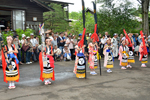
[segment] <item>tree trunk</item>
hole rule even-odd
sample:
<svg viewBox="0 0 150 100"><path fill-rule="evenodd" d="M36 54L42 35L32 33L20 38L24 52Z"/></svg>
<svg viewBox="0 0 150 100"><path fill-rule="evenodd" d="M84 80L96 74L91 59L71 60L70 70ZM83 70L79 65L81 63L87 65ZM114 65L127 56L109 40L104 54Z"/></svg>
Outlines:
<svg viewBox="0 0 150 100"><path fill-rule="evenodd" d="M142 17L143 23L142 24L143 32L148 35L149 35L149 23L148 19L149 5L149 0L142 0Z"/></svg>

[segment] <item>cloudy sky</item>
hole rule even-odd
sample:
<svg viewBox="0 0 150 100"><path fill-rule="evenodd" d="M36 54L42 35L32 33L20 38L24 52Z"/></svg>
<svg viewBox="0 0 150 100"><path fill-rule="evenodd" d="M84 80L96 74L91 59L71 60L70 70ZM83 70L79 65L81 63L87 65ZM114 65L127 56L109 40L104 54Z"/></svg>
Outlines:
<svg viewBox="0 0 150 100"><path fill-rule="evenodd" d="M81 9L82 11L81 0L56 0L54 1L58 1L67 2L74 3L74 5L69 5L69 12L75 11L76 12L81 11ZM93 6L92 1L96 1L94 0L84 0L86 9L87 7L91 9L92 10L93 10ZM138 4L140 4L136 1L138 0L129 0L133 2L133 7L137 7ZM115 0L115 3L119 4L120 0ZM97 4L97 9L99 9L100 4Z"/></svg>

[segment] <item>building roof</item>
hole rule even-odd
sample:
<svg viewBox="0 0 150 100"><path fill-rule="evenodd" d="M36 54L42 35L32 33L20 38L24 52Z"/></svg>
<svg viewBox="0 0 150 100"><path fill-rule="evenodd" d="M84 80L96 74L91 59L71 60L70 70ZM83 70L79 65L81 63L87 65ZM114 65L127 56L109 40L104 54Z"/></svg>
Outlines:
<svg viewBox="0 0 150 100"><path fill-rule="evenodd" d="M35 2L41 6L47 9L47 10L54 11L54 9L53 8L48 6L49 4L54 3L60 4L64 7L69 5L70 4L74 5L74 3L64 2L52 0L33 0L31 1Z"/></svg>
<svg viewBox="0 0 150 100"><path fill-rule="evenodd" d="M45 3L40 0L31 0L33 1L40 5L41 6L47 9L48 10L54 11L54 9L50 7Z"/></svg>
<svg viewBox="0 0 150 100"><path fill-rule="evenodd" d="M90 8L86 8L86 11L84 12L91 12L89 13L94 14L94 10L93 12Z"/></svg>
<svg viewBox="0 0 150 100"><path fill-rule="evenodd" d="M70 5L68 4L74 5L74 3L65 2L52 0L39 0L46 4L49 5L47 4L54 3L60 4L64 7Z"/></svg>

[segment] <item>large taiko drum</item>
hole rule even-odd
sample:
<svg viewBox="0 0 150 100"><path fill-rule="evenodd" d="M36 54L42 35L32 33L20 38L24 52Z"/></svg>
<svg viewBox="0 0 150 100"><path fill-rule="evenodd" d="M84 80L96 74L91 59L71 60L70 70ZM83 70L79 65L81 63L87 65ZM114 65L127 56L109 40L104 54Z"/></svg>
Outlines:
<svg viewBox="0 0 150 100"><path fill-rule="evenodd" d="M79 78L85 78L86 71L85 66L86 68L86 62L85 57L83 53L78 53L77 55L79 59L78 58L77 70L76 77Z"/></svg>

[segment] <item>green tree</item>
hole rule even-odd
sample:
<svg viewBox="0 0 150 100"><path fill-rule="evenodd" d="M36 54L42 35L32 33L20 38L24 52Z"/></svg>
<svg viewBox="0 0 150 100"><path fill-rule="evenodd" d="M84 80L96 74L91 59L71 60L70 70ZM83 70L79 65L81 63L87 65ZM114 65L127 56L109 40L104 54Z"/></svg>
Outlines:
<svg viewBox="0 0 150 100"><path fill-rule="evenodd" d="M97 15L98 17L98 28L99 32L103 32L103 34L106 30L107 31L112 35L115 33L119 33L119 34L123 33L123 29L125 29L128 31L126 32L131 32L138 27L139 27L139 23L140 24L137 20L133 20L133 17L138 14L137 13L135 9L136 8L131 8L132 4L132 3L127 0L123 0L126 2L124 3L120 3L122 4L118 5L112 2L115 0L99 0L100 3L103 3L102 8ZM108 2L109 1L111 2Z"/></svg>
<svg viewBox="0 0 150 100"><path fill-rule="evenodd" d="M142 24L143 32L147 34L149 34L149 25L148 16L149 8L150 0L137 0L141 5L141 9L142 13L141 11L142 15ZM114 0L97 0L98 3L103 3L108 6L109 6L110 8L111 4L113 4ZM121 2L121 1L126 2L130 2L127 0L117 0ZM132 3L134 3L133 1Z"/></svg>
<svg viewBox="0 0 150 100"><path fill-rule="evenodd" d="M69 30L69 25L67 21L65 20L67 20L67 16L66 13L60 4L51 3L49 6L51 6L54 10L55 11L50 11L46 12L43 14L44 18L45 28L49 29L53 29L54 32L62 32L67 30L68 28Z"/></svg>
<svg viewBox="0 0 150 100"><path fill-rule="evenodd" d="M72 26L70 30L71 33L78 35L78 34L83 32L83 23L82 16L82 12L79 12L78 15L78 19L77 20L79 21L72 22ZM94 24L95 24L94 20L94 16L90 13L86 13L86 20L85 18L86 22L85 24L86 30L86 32L93 33L94 31Z"/></svg>

